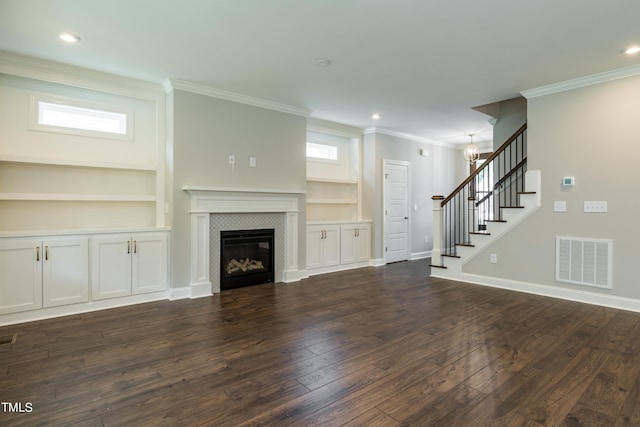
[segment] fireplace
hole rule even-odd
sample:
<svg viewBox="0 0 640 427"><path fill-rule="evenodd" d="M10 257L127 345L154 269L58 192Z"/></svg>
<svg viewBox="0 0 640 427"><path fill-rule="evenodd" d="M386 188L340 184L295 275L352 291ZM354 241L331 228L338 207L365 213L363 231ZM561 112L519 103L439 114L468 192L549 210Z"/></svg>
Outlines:
<svg viewBox="0 0 640 427"><path fill-rule="evenodd" d="M190 287L185 293L172 292L178 297L182 295L192 298L206 297L221 291L220 280L221 273L220 256L220 230L241 230L274 228L275 232L275 247L274 282L295 282L307 276L305 272L299 269L298 263L299 251L299 200L304 191L277 191L253 189L249 190L229 189L186 185L181 188L190 196Z"/></svg>
<svg viewBox="0 0 640 427"><path fill-rule="evenodd" d="M220 289L224 290L259 284L274 282L275 277L274 262L274 229L258 229L254 230L220 231Z"/></svg>

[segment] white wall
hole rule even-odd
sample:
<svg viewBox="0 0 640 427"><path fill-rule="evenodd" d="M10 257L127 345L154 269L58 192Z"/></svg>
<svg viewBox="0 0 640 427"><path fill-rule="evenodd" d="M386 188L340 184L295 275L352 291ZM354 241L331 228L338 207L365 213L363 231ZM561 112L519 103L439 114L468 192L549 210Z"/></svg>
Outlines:
<svg viewBox="0 0 640 427"><path fill-rule="evenodd" d="M363 137L363 174L364 178L363 201L363 216L373 220L372 239L372 259L383 259L383 225L384 219L382 214L384 202L383 197L383 159L410 162L410 185L409 206L411 245L409 249L411 254L422 254L431 250L433 241L432 224L432 195L447 195L460 183L464 176L464 162L461 161L462 155L459 150L385 134L381 133L369 133ZM424 157L420 155L421 148L428 154ZM424 242L424 235L428 236L428 243ZM414 210L416 204L418 209Z"/></svg>
<svg viewBox="0 0 640 427"><path fill-rule="evenodd" d="M165 137L159 126L165 115L158 112L163 102L160 88L139 82L127 81L131 86L120 87L113 82L126 80L108 78L102 74L60 65L51 66L40 61L22 59L30 66L37 64L46 69L52 68L51 74L35 73L41 78L30 78L30 67L20 68L22 75L0 74L0 191L3 195L0 205L0 231L7 232L148 227L164 224L164 219L157 216L156 200L163 205L163 170L161 163L165 157L159 153L158 142ZM99 109L112 107L132 113L129 119L133 121L133 133L129 139L124 140L107 135L95 136L80 135L71 130L60 129L56 132L34 130L29 122L31 101L34 96L77 102ZM130 96L127 89L139 84L145 88L140 91L132 89ZM58 79L64 80L66 84L58 83Z"/></svg>
<svg viewBox="0 0 640 427"><path fill-rule="evenodd" d="M306 117L256 107L180 90L174 90L172 96L173 131L170 150L172 159L173 191L173 287L187 287L190 281L189 246L190 233L189 196L181 189L184 185L256 190L288 191L304 193L306 184ZM306 253L304 219L299 224L300 243L299 260L301 270L305 267ZM304 195L300 195L300 218L305 219ZM249 166L249 157L256 157L257 166L253 168ZM229 155L235 155L236 163L233 169L229 164Z"/></svg>
<svg viewBox="0 0 640 427"><path fill-rule="evenodd" d="M153 168L156 164L156 106L154 102L104 92L4 74L0 74L0 115L2 122L0 129L0 153L4 158L45 159L52 163L59 162L65 164L102 164L127 165ZM134 114L134 134L132 141L95 137L80 136L71 134L43 132L30 130L28 121L29 99L32 94L43 94L76 98L81 100L131 109Z"/></svg>
<svg viewBox="0 0 640 427"><path fill-rule="evenodd" d="M555 288L585 291L612 296L640 299L640 289L637 285L637 268L640 251L635 227L640 201L634 177L640 152L639 136L640 132L640 76L636 76L534 98L528 99L528 169L542 171L542 206L522 223L464 267L465 272L545 285ZM555 236L613 239L613 290L607 290L563 283L555 281ZM588 214L583 212L583 201L608 201L608 214ZM567 213L553 213L553 201L567 201ZM576 176L576 186L568 188L560 185L563 176ZM489 253L498 254L498 264L489 264Z"/></svg>

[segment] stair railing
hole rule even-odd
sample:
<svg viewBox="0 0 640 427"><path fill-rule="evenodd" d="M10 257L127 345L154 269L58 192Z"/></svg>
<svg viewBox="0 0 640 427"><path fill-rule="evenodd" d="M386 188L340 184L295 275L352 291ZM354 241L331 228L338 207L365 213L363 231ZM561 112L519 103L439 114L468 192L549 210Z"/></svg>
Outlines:
<svg viewBox="0 0 640 427"><path fill-rule="evenodd" d="M493 221L502 221L502 209L508 207L516 207L518 203L518 194L524 192L525 186L524 182L527 163L527 142L526 133L527 127L526 123L518 130L448 196L433 196L434 209L434 233L431 265L443 265L441 256L457 256L457 245L469 245L471 233L486 233L486 223Z"/></svg>

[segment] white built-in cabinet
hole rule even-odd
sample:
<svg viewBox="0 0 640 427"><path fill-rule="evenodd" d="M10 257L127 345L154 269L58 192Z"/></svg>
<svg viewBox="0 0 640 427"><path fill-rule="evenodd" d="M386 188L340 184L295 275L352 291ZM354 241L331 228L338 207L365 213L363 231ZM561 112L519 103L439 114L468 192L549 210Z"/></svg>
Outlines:
<svg viewBox="0 0 640 427"><path fill-rule="evenodd" d="M307 270L340 265L340 225L335 225L327 224L325 225L313 225L307 227Z"/></svg>
<svg viewBox="0 0 640 427"><path fill-rule="evenodd" d="M0 244L0 314L32 310L42 308L42 275L41 250L41 241L36 239L1 239Z"/></svg>
<svg viewBox="0 0 640 427"><path fill-rule="evenodd" d="M307 270L310 275L370 265L371 226L370 222L354 222L352 223L335 223L315 224L307 226Z"/></svg>
<svg viewBox="0 0 640 427"><path fill-rule="evenodd" d="M141 233L137 234L100 235L92 237L92 299L96 300L120 297L165 290L167 286L167 235L162 233Z"/></svg>
<svg viewBox="0 0 640 427"><path fill-rule="evenodd" d="M354 224L346 224L341 226L341 245L340 249L341 257L341 264L346 264L364 262L368 262L370 258L371 227L369 223L356 223Z"/></svg>
<svg viewBox="0 0 640 427"><path fill-rule="evenodd" d="M0 314L85 302L89 301L88 237L53 237L45 239L33 238L18 238L0 239Z"/></svg>
<svg viewBox="0 0 640 427"><path fill-rule="evenodd" d="M40 255L43 271L42 291L43 297L43 307L51 307L85 302L89 301L89 263L88 240L86 236L74 237L56 237L43 240L42 245L43 251Z"/></svg>
<svg viewBox="0 0 640 427"><path fill-rule="evenodd" d="M168 231L151 231L136 233L118 234L56 235L24 237L0 237L0 314L6 314L86 303L104 299L164 291L168 289Z"/></svg>

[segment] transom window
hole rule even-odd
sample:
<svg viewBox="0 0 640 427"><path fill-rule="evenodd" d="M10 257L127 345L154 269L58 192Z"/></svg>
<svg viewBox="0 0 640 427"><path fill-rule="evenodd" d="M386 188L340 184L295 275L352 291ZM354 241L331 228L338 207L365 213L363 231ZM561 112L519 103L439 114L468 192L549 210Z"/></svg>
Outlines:
<svg viewBox="0 0 640 427"><path fill-rule="evenodd" d="M122 108L92 104L80 99L41 95L32 95L30 102L30 129L32 130L103 138L133 140L132 130L133 112Z"/></svg>
<svg viewBox="0 0 640 427"><path fill-rule="evenodd" d="M338 150L336 146L321 144L317 143L307 142L306 147L306 156L311 158L327 160L332 160L336 161L338 158Z"/></svg>

